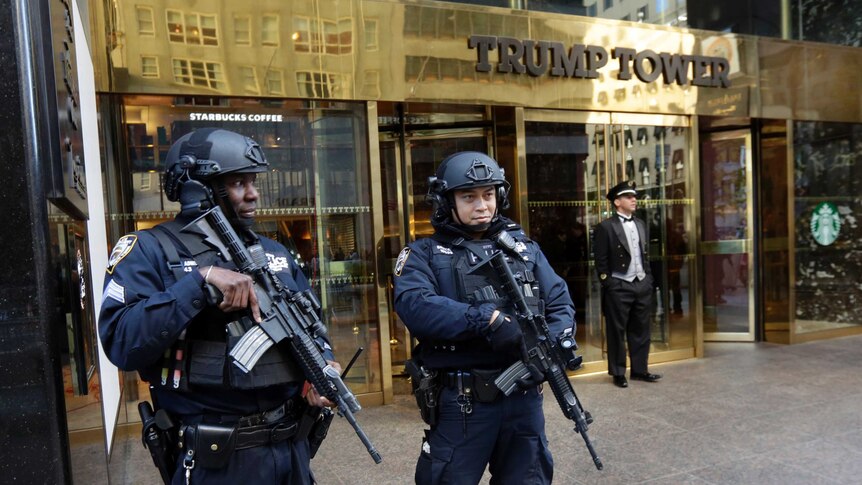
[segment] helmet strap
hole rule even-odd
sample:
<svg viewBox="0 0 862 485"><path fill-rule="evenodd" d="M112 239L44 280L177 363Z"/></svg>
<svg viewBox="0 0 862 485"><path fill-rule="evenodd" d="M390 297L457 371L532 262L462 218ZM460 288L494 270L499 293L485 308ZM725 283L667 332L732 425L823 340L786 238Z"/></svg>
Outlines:
<svg viewBox="0 0 862 485"><path fill-rule="evenodd" d="M186 180L179 182L179 201L181 205L181 212L186 213L201 213L212 207L214 203L212 190L204 184L196 180L192 179L186 177Z"/></svg>

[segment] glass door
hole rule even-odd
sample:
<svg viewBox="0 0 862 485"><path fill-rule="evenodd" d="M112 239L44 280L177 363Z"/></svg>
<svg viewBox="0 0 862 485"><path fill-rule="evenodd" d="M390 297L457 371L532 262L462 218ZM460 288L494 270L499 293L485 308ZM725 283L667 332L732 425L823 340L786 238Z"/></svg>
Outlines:
<svg viewBox="0 0 862 485"><path fill-rule="evenodd" d="M382 266L380 270L387 283L387 302L390 308L389 341L394 394L410 393L403 364L411 357L411 351L414 344L409 332L394 310L393 268L400 250L408 243L418 238L430 236L434 231L430 223L431 207L425 200L428 177L434 174L441 161L447 156L459 151L477 151L489 153L490 129L486 126L484 109L465 112L460 108L461 112L446 113L446 107L438 106L419 107L441 110L433 113L419 112L404 114L402 105L390 106L380 103L379 138L382 192L385 200L384 223L384 240L380 248Z"/></svg>
<svg viewBox="0 0 862 485"><path fill-rule="evenodd" d="M599 284L595 272L591 246L594 226L612 214L612 205L604 198L609 188L624 180L635 180L639 194L639 206L636 216L646 223L650 236L650 263L655 281L655 297L652 309L652 352L679 351L680 355L665 354L667 360L690 357L694 351L696 334L692 308L693 245L693 224L688 119L679 117L525 110L524 127L526 154L523 163L525 176L517 180L519 192L527 194L522 200L521 222L532 238L539 243L554 268L566 281L575 304L578 327L577 338L586 361L599 368L603 366L605 342L602 324ZM652 361L666 360L660 356Z"/></svg>
<svg viewBox="0 0 862 485"><path fill-rule="evenodd" d="M754 291L752 263L752 244L753 210L749 203L752 197L751 152L751 136L747 130L704 134L701 140L701 227L702 239L700 245L702 262L703 312L704 339L715 341L754 341Z"/></svg>

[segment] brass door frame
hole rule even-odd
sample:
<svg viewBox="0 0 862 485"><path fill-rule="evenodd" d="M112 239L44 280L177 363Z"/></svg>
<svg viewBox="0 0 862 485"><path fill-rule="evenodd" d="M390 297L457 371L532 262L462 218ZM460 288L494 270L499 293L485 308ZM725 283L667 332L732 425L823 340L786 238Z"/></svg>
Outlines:
<svg viewBox="0 0 862 485"><path fill-rule="evenodd" d="M746 184L747 203L746 208L746 219L747 233L745 239L713 241L704 241L701 236L698 240L698 260L703 256L723 254L745 254L748 262L747 282L748 288L748 332L703 332L704 341L718 341L751 342L755 341L755 282L753 265L755 246L753 241L754 235L754 208L752 203L754 199L753 182L752 136L750 130L738 130L709 133L705 134L700 142L744 139L745 144ZM703 299L698 310L703 312Z"/></svg>
<svg viewBox="0 0 862 485"><path fill-rule="evenodd" d="M377 124L378 114L376 102L369 102L366 106L366 116L368 139L368 146L370 165L370 174L372 206L378 209L372 211L373 231L373 238L376 242L375 261L374 267L378 268L376 282L376 290L381 367L380 371L382 383L382 404L387 404L393 402L393 387L391 371L391 353L387 352L390 335L389 329L390 311L387 299L386 281L379 269L382 268L381 259L385 235L383 218L382 170L380 162L379 135Z"/></svg>

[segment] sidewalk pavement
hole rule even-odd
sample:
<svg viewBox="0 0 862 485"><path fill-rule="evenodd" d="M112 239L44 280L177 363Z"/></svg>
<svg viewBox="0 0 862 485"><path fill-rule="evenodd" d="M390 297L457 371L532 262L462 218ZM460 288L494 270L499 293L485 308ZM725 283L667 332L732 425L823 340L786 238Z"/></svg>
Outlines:
<svg viewBox="0 0 862 485"><path fill-rule="evenodd" d="M580 376L572 381L585 408L595 416L589 434L604 465L604 471L596 470L581 438L561 414L551 394L545 395L546 430L555 462L554 484L803 484L862 483L862 335L788 346L762 343L706 343L705 358L652 366L650 370L664 375L657 384L630 380L628 389L616 388L607 374ZM320 484L413 484L413 473L423 427L411 396L397 396L395 404L365 408L355 416L384 459L376 466L347 422L337 417L312 467ZM131 439L125 483L158 483L149 459L137 439ZM482 484L490 481L487 472ZM113 459L126 455L120 451Z"/></svg>

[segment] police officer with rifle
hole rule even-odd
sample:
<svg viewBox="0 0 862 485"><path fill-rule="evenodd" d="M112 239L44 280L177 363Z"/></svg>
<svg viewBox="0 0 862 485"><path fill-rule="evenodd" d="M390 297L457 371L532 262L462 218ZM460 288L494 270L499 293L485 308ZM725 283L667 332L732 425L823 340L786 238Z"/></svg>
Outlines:
<svg viewBox="0 0 862 485"><path fill-rule="evenodd" d="M317 317L319 308L303 273L283 245L252 232L258 194L255 185L256 175L270 168L258 144L245 136L222 129L199 129L178 139L167 154L164 181L165 195L182 205L175 220L121 237L110 256L99 326L101 342L110 360L123 370L136 370L149 385L156 410L142 402L143 437L166 483L314 483L309 462L332 417L331 405L350 420L376 461L380 458L351 416L360 406L342 381L324 327ZM258 350L253 362L238 365L233 352L248 333L258 334L265 323L277 336L258 339L258 344L244 347Z"/></svg>
<svg viewBox="0 0 862 485"><path fill-rule="evenodd" d="M537 244L528 238L518 224L498 213L508 205L509 184L495 159L478 152L458 152L444 159L429 183L428 198L434 207L431 222L436 232L429 238L418 239L402 250L395 264L395 309L418 342L408 366L423 420L428 424L415 472L416 484L477 484L488 467L494 483L549 484L553 477L553 462L545 434L540 383L553 376L545 374L549 371L526 357L528 343L534 347L538 337L527 337L517 317L526 313L541 316L556 350L562 339L574 348L574 308L565 282L555 273ZM518 302L501 287L499 275L483 270L492 256L498 256L515 277L526 308L518 308ZM501 377L512 385L502 391L496 383ZM573 351L555 362L575 359ZM505 374L514 364L521 364Z"/></svg>

